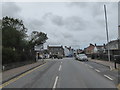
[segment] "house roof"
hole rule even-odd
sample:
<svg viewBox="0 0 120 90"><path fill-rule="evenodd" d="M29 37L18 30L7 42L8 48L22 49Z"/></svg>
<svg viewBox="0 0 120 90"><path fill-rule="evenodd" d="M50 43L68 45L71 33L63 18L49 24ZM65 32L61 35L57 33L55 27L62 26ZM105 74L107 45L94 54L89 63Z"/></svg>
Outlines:
<svg viewBox="0 0 120 90"><path fill-rule="evenodd" d="M114 40L110 41L110 42L105 45L107 46L109 44L113 44L118 43L118 40Z"/></svg>
<svg viewBox="0 0 120 90"><path fill-rule="evenodd" d="M105 46L101 45L94 46L98 49L101 49Z"/></svg>
<svg viewBox="0 0 120 90"><path fill-rule="evenodd" d="M63 48L63 46L59 45L49 45L48 48Z"/></svg>
<svg viewBox="0 0 120 90"><path fill-rule="evenodd" d="M95 46L94 45L90 43L90 45L86 48L84 49L87 50L92 50Z"/></svg>

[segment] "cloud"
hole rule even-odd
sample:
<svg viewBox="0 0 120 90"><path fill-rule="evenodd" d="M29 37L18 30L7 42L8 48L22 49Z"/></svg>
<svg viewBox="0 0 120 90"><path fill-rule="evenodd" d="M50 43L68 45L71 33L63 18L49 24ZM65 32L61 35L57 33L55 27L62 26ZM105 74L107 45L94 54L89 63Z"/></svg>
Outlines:
<svg viewBox="0 0 120 90"><path fill-rule="evenodd" d="M55 14L52 18L52 22L57 25L60 26L64 25L64 22L62 17L57 15L55 17Z"/></svg>
<svg viewBox="0 0 120 90"><path fill-rule="evenodd" d="M84 30L85 29L86 23L85 24L86 21L81 18L77 16L72 16L65 18L61 17L63 16L56 15L52 13L48 12L50 13L47 13L43 16L46 21L49 20L51 20L52 24L55 25L56 25L61 28L63 25L64 27L65 28L70 31L73 30L71 31Z"/></svg>
<svg viewBox="0 0 120 90"><path fill-rule="evenodd" d="M29 31L36 31L36 30L39 31L43 28L44 24L45 23L41 20L31 19L28 20L30 21L26 21L24 22L26 27L27 27ZM29 32L29 33L30 33L31 32Z"/></svg>
<svg viewBox="0 0 120 90"><path fill-rule="evenodd" d="M117 8L116 3L106 3L86 2L80 2L74 3L76 2L70 3L57 3L52 2L54 3L30 3L28 8L27 3L24 4L24 5L21 3L5 3L4 7L4 11L3 15L7 15L17 17L21 15L23 17L21 18L25 23L25 25L28 29L28 33L30 33L34 30L41 31L47 33L49 39L47 40L47 44L62 45L66 45L76 47L80 47L84 48L86 46L90 43L105 43L106 41L105 21L104 16L104 10L103 5L105 4L107 5L108 23L110 39L116 38L117 32L117 20L118 20L116 12L117 12Z"/></svg>
<svg viewBox="0 0 120 90"><path fill-rule="evenodd" d="M3 3L2 4L2 16L8 16L15 17L13 16L17 17L15 16L20 15L18 14L21 10L20 7L18 7L15 3L11 2L5 2Z"/></svg>
<svg viewBox="0 0 120 90"><path fill-rule="evenodd" d="M51 20L52 23L58 26L60 26L64 25L63 17L58 15L53 14L52 12L47 12L49 13L45 13L43 17L44 20Z"/></svg>
<svg viewBox="0 0 120 90"><path fill-rule="evenodd" d="M84 2L71 2L68 4L66 5L70 7L73 6L71 7L75 6L77 7L84 8L90 6L90 5L89 1L88 3Z"/></svg>
<svg viewBox="0 0 120 90"><path fill-rule="evenodd" d="M73 35L72 34L68 32L66 32L62 33L62 34L65 39L72 39L73 37Z"/></svg>
<svg viewBox="0 0 120 90"><path fill-rule="evenodd" d="M82 30L85 30L86 24L85 26L85 21L81 18L77 16L72 16L65 19L65 27L69 30L74 30L72 31L80 30L78 31Z"/></svg>

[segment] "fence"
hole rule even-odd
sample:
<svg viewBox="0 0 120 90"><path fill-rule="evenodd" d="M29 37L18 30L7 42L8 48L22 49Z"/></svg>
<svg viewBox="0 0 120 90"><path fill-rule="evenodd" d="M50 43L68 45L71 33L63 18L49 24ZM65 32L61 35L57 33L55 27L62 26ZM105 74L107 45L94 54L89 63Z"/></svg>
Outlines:
<svg viewBox="0 0 120 90"><path fill-rule="evenodd" d="M31 64L35 62L36 61L31 60L31 61L18 62L7 64L6 64L2 67L3 71L15 68L29 64Z"/></svg>
<svg viewBox="0 0 120 90"><path fill-rule="evenodd" d="M108 61L108 55L106 54L92 54L91 57L93 59L98 59ZM116 55L110 55L110 61L114 62L114 58L115 60L114 56ZM120 61L120 54L119 56L118 54L119 58L118 58Z"/></svg>

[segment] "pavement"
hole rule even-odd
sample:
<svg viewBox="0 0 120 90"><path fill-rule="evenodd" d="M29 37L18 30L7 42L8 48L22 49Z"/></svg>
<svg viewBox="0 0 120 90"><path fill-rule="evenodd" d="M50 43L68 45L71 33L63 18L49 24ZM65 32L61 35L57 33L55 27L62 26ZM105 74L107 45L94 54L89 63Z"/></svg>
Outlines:
<svg viewBox="0 0 120 90"><path fill-rule="evenodd" d="M2 83L3 83L17 76L21 75L21 74L26 72L29 71L29 70L34 68L45 63L46 62L42 61L38 60L40 61L30 64L26 65L12 69L5 71L2 72L2 81L1 79ZM0 74L1 74L1 73L0 72Z"/></svg>
<svg viewBox="0 0 120 90"><path fill-rule="evenodd" d="M89 57L89 60L102 65L106 66L110 68L110 70L114 70L115 69L114 62L109 61L111 62L102 60L94 59L90 59ZM116 64L117 68L119 68L119 64Z"/></svg>
<svg viewBox="0 0 120 90"><path fill-rule="evenodd" d="M56 88L95 88L104 88L106 89L111 88L111 90L116 90L117 85L112 81L115 79L108 76L110 75L106 74L101 74L96 68L97 64L95 62L93 66L91 61L86 62L82 62L78 61L73 58L63 58L65 59L60 59L46 60L46 63L31 70L17 77L12 79L13 80L7 81L8 82L2 84L1 88L51 88L55 89ZM104 66L100 65L99 64L99 68L104 68ZM89 64L90 63L92 64Z"/></svg>

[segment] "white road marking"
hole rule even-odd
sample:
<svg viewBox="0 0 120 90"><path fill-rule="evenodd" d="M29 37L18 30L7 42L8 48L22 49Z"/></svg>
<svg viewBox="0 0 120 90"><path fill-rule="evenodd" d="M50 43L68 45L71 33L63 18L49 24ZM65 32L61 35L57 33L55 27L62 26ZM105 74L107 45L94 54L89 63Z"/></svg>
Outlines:
<svg viewBox="0 0 120 90"><path fill-rule="evenodd" d="M59 67L59 72L61 69L61 64Z"/></svg>
<svg viewBox="0 0 120 90"><path fill-rule="evenodd" d="M57 83L58 79L58 77L57 75L54 83L53 88L56 88Z"/></svg>
<svg viewBox="0 0 120 90"><path fill-rule="evenodd" d="M93 67L89 65L90 68L94 68Z"/></svg>
<svg viewBox="0 0 120 90"><path fill-rule="evenodd" d="M95 70L95 71L100 72L100 70L96 69Z"/></svg>
<svg viewBox="0 0 120 90"><path fill-rule="evenodd" d="M80 63L85 64L83 62Z"/></svg>
<svg viewBox="0 0 120 90"><path fill-rule="evenodd" d="M62 65L62 62L61 63Z"/></svg>
<svg viewBox="0 0 120 90"><path fill-rule="evenodd" d="M114 80L112 78L106 75L104 75L105 77L111 80Z"/></svg>

